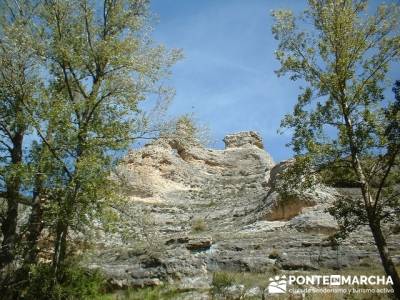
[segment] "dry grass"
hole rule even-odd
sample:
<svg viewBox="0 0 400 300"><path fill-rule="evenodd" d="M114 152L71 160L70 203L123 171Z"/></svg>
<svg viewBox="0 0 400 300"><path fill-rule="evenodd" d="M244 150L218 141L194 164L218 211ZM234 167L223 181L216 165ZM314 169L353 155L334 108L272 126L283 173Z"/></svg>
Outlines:
<svg viewBox="0 0 400 300"><path fill-rule="evenodd" d="M191 227L193 232L202 232L207 230L208 228L206 221L202 218L194 218Z"/></svg>

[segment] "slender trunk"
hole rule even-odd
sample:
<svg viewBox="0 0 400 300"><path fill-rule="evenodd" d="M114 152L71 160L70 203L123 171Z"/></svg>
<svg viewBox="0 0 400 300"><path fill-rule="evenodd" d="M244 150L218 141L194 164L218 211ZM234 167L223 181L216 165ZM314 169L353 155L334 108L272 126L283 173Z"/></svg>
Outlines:
<svg viewBox="0 0 400 300"><path fill-rule="evenodd" d="M397 299L400 299L400 278L398 273L393 262L389 253L386 241L381 229L381 225L375 220L369 220L369 225L379 252L382 264L384 268L386 274L391 277L393 281L393 285L394 293Z"/></svg>
<svg viewBox="0 0 400 300"><path fill-rule="evenodd" d="M380 221L376 215L372 204L372 200L369 183L366 179L361 163L358 149L354 142L354 137L353 126L348 111L348 107L346 101L343 101L344 97L342 98L342 109L347 131L347 135L349 139L349 144L351 152L352 164L354 170L360 182L362 194L370 228L376 245L386 274L392 278L395 297L400 300L400 280L399 275L392 260L388 250L386 241L381 229Z"/></svg>
<svg viewBox="0 0 400 300"><path fill-rule="evenodd" d="M16 176L12 176L6 183L7 195L6 193L7 207L6 216L1 226L1 230L3 235L3 239L0 251L0 269L13 262L16 254L15 251L17 239L18 202L20 183L20 179ZM22 157L23 131L17 132L12 140L13 146L11 153L11 165L16 166L22 162Z"/></svg>
<svg viewBox="0 0 400 300"><path fill-rule="evenodd" d="M74 182L74 189L71 194L67 193L67 194L62 205L63 210L62 214L57 221L56 233L56 237L54 247L53 265L54 283L59 279L60 272L66 257L67 251L67 236L69 228L69 222L72 215L72 208L77 196L80 186L79 181ZM84 135L81 131L78 134L78 144L76 148L77 155L77 159L76 164L77 165L83 153ZM74 170L77 172L77 169Z"/></svg>
<svg viewBox="0 0 400 300"><path fill-rule="evenodd" d="M374 240L376 246L378 250L381 260L382 265L385 271L386 275L391 277L393 281L393 286L395 297L400 300L400 278L398 273L392 260L389 252L387 246L386 240L382 232L379 218L376 215L372 203L369 185L365 179L365 175L361 172L359 176L361 184L361 189L364 200L365 209L368 217L368 221ZM356 162L358 171L362 171L360 163L357 159Z"/></svg>
<svg viewBox="0 0 400 300"><path fill-rule="evenodd" d="M73 194L67 196L64 201L62 208L63 210L62 214L57 221L56 232L56 237L54 247L53 266L55 278L53 279L57 280L61 268L65 260L67 252L67 238L69 227L69 222L72 215L72 203L76 196L77 190L77 186L76 186Z"/></svg>
<svg viewBox="0 0 400 300"><path fill-rule="evenodd" d="M53 260L54 280L58 280L61 269L66 257L67 247L68 224L65 220L61 219L57 222L56 235L55 244L55 248L53 258Z"/></svg>

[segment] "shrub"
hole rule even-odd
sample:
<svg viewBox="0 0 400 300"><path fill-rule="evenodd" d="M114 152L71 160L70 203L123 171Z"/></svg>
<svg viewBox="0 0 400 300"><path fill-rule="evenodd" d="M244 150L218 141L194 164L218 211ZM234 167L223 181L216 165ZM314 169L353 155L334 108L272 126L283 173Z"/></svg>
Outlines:
<svg viewBox="0 0 400 300"><path fill-rule="evenodd" d="M276 250L274 249L269 255L268 257L271 259L276 259L280 257L280 253Z"/></svg>
<svg viewBox="0 0 400 300"><path fill-rule="evenodd" d="M192 230L195 232L201 232L207 230L207 224L204 219L200 218L195 218L193 221L192 226Z"/></svg>
<svg viewBox="0 0 400 300"><path fill-rule="evenodd" d="M105 288L105 282L104 278L99 271L90 271L83 268L74 263L72 263L65 266L62 271L59 281L55 283L53 279L53 270L50 264L40 264L31 268L31 270L28 276L29 283L21 291L21 296L25 299L93 299L101 295Z"/></svg>
<svg viewBox="0 0 400 300"><path fill-rule="evenodd" d="M223 288L227 287L232 285L235 281L234 275L230 274L232 273L224 272L214 272L213 275L212 283L214 290L218 292L223 290Z"/></svg>

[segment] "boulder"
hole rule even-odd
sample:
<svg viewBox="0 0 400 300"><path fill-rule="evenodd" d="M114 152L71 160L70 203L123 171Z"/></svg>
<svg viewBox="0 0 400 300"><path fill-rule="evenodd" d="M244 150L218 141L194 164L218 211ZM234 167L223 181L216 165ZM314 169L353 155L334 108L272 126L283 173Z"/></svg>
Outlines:
<svg viewBox="0 0 400 300"><path fill-rule="evenodd" d="M245 286L240 284L236 284L238 285L232 285L227 287L223 290L223 294L225 298L225 299L234 300L238 300L243 299L244 292L245 290Z"/></svg>
<svg viewBox="0 0 400 300"><path fill-rule="evenodd" d="M210 237L203 237L199 238L196 238L190 239L186 246L187 249L193 251L204 251L210 249L210 248L212 244L212 238Z"/></svg>
<svg viewBox="0 0 400 300"><path fill-rule="evenodd" d="M297 229L297 230L309 233L319 233L329 235L331 235L337 232L339 228L336 220L330 214L325 212L321 209L322 210L315 209L305 210L304 213L293 218L287 225L290 226Z"/></svg>
<svg viewBox="0 0 400 300"><path fill-rule="evenodd" d="M264 213L264 219L270 221L289 220L298 215L302 212L303 208L313 206L317 203L313 197L303 195L305 196L299 196L291 195L282 197L278 192L272 192L265 200L267 206Z"/></svg>
<svg viewBox="0 0 400 300"><path fill-rule="evenodd" d="M255 298L260 298L262 294L262 289L261 291L260 287L256 286L257 287L253 287L245 291L244 295L245 299L250 298L250 299Z"/></svg>

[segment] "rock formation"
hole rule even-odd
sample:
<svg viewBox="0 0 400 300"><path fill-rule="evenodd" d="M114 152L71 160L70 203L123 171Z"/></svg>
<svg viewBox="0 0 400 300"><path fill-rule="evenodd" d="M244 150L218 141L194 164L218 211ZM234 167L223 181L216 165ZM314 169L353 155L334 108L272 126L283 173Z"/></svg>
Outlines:
<svg viewBox="0 0 400 300"><path fill-rule="evenodd" d="M204 289L210 286L211 272L219 270L254 272L265 272L275 268L286 270L317 270L321 268L339 268L350 265L358 265L368 259L378 261L374 244L367 230L359 232L339 246L331 242L329 238L337 229L336 221L325 211L338 195L335 189L319 185L315 191L287 199L281 197L274 187L281 174L290 161L275 164L271 157L264 149L261 137L255 132L241 132L224 137L225 150L207 149L195 142L187 142L176 139L159 139L140 149L130 152L119 167L116 177L124 181L124 192L128 199L116 212L120 218L116 232L107 234L99 229L95 254L88 257L86 262L89 267L102 269L110 279L110 283L118 287L156 285L173 282L184 288ZM390 239L390 248L398 250L398 236Z"/></svg>

